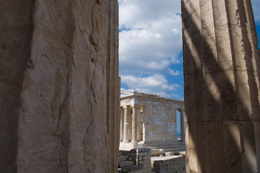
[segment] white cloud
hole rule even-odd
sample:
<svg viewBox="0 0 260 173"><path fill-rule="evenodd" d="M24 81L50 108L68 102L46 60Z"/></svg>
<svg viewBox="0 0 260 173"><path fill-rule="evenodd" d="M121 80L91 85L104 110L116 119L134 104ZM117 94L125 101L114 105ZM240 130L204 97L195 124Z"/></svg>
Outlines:
<svg viewBox="0 0 260 173"><path fill-rule="evenodd" d="M152 21L157 21L164 17L170 15L168 14L173 14L180 13L180 5L181 5L179 0L159 0L161 1L155 0L119 0L120 9L119 12L119 27L136 28L144 28L148 26L151 22Z"/></svg>
<svg viewBox="0 0 260 173"><path fill-rule="evenodd" d="M181 60L179 60L174 57L169 60L174 64L180 64L181 62Z"/></svg>
<svg viewBox="0 0 260 173"><path fill-rule="evenodd" d="M176 80L173 78L178 75L182 75L182 72L172 68L182 64L182 59L178 56L182 50L181 23L181 7L180 0L119 0L119 27L120 31L119 38L120 75L122 76L122 83L128 85L129 89L135 89L142 92L158 94L165 97L179 98L178 93L174 93L178 87L169 84L164 75L168 74L172 75L171 80ZM254 12L256 23L260 25L260 0L252 0L252 4ZM141 78L144 74L150 77ZM174 67L170 65L175 64Z"/></svg>
<svg viewBox="0 0 260 173"><path fill-rule="evenodd" d="M173 76L176 76L181 74L183 73L177 70L175 71L171 69L167 69L169 70L169 74Z"/></svg>
<svg viewBox="0 0 260 173"><path fill-rule="evenodd" d="M140 78L142 77L138 77L127 75L125 75L121 76L121 81L126 84L132 89L130 90L136 90L140 92L157 94L163 97L171 97L171 95L167 94L166 95L166 91L174 91L179 88L181 88L181 86L177 84L169 84L164 75L160 74L155 74L152 76L146 77Z"/></svg>
<svg viewBox="0 0 260 173"><path fill-rule="evenodd" d="M180 9L180 0L174 0L119 0L119 28L121 32L119 34L119 46L120 68L120 72L122 83L126 84L131 90L136 90L141 92L157 94L163 97L176 97L171 94L166 94L170 91L174 91L181 86L177 85L170 85L163 74L170 74L174 76L183 74L179 71L174 69L169 70L169 66L173 64L181 64L182 60L178 58L178 56L182 50L182 37ZM143 74L150 76L142 78Z"/></svg>
<svg viewBox="0 0 260 173"><path fill-rule="evenodd" d="M176 8L177 3L172 0L165 0L161 1L155 0L120 0L119 21L119 25L120 29L129 28L126 30L121 31L119 35L120 39L119 47L120 63L120 75L129 75L140 76L144 74L164 73L167 72L168 66L172 64L180 63L181 61L176 58L182 49L181 24L181 16L176 14L180 12L180 7Z"/></svg>

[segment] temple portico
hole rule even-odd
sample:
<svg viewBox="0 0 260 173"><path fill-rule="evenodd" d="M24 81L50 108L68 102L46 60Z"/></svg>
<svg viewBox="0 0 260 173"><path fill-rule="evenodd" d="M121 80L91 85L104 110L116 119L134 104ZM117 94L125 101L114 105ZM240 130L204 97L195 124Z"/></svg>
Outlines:
<svg viewBox="0 0 260 173"><path fill-rule="evenodd" d="M120 110L121 114L120 125L120 150L126 150L134 148L145 147L149 147L157 145L170 146L168 145L180 144L181 141L183 145L185 141L184 114L184 105L183 101L178 100L174 100L160 97L156 95L140 93L135 91L131 91L121 90L121 95ZM181 139L177 141L177 124L180 125ZM178 124L177 122L177 113L180 116Z"/></svg>

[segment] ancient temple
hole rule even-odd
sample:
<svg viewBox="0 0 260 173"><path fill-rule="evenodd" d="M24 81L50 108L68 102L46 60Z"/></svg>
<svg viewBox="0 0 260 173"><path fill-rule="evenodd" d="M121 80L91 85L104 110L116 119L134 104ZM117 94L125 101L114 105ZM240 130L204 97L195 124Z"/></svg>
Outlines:
<svg viewBox="0 0 260 173"><path fill-rule="evenodd" d="M180 142L177 141L177 112L179 112L178 114L180 121L181 137L182 142L184 142L184 102L181 100L175 100L161 97L157 95L141 93L136 91L132 91L121 89L121 95L120 104L121 108L120 129L120 150L128 150L134 148L149 147L147 148L155 147L172 149L176 146L180 147ZM184 145L180 150L185 150Z"/></svg>

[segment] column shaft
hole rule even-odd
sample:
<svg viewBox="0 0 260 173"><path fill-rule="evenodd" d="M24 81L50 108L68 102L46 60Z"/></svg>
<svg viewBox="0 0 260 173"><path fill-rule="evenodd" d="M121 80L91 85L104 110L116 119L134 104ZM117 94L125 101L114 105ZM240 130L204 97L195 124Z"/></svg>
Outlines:
<svg viewBox="0 0 260 173"><path fill-rule="evenodd" d="M108 139L111 164L111 172L115 172L117 169L117 163L119 144L119 108L120 108L119 104L120 100L119 96L120 88L118 69L118 46L119 42L118 37L118 4L117 0L107 0L106 9L108 22L107 33L107 43L106 70L107 98L106 102L107 116L107 126L109 137Z"/></svg>
<svg viewBox="0 0 260 173"><path fill-rule="evenodd" d="M126 143L128 142L128 129L127 114L127 106L122 107L124 108L124 129L123 140L124 138L123 142Z"/></svg>
<svg viewBox="0 0 260 173"><path fill-rule="evenodd" d="M106 76L105 72L106 64L106 41L108 22L106 10L106 1L101 1L97 3L93 1L84 1L79 6L77 1L55 1L56 5L45 1L27 0L29 1L1 1L0 44L0 67L1 71L0 88L0 106L0 173L47 172L55 173L68 172L86 172L97 173L110 172L110 154L108 144L108 134L106 126ZM75 28L80 28L81 32Z"/></svg>
<svg viewBox="0 0 260 173"><path fill-rule="evenodd" d="M137 141L138 141L142 140L140 138L140 109L138 106L137 111Z"/></svg>
<svg viewBox="0 0 260 173"><path fill-rule="evenodd" d="M181 131L181 141L184 142L185 140L185 134L184 123L184 119L183 110L180 110L180 117Z"/></svg>
<svg viewBox="0 0 260 173"><path fill-rule="evenodd" d="M124 130L123 132L124 126L124 109L122 108L120 108L120 142L123 141L123 134Z"/></svg>
<svg viewBox="0 0 260 173"><path fill-rule="evenodd" d="M186 169L187 172L222 172L253 173L259 170L259 145L259 140L257 136L260 120L259 115L260 110L259 97L259 72L260 66L257 45L257 40L250 1L246 0L228 0L224 1L216 0L182 0L183 36L185 105L186 125L186 156L187 160Z"/></svg>
<svg viewBox="0 0 260 173"><path fill-rule="evenodd" d="M145 122L145 109L143 105L142 108L142 113L143 111L142 115L143 113L142 119L143 117L143 132L142 141L145 142L145 125L146 127Z"/></svg>
<svg viewBox="0 0 260 173"><path fill-rule="evenodd" d="M137 114L136 105L133 105L132 108L132 144L136 144L137 142Z"/></svg>

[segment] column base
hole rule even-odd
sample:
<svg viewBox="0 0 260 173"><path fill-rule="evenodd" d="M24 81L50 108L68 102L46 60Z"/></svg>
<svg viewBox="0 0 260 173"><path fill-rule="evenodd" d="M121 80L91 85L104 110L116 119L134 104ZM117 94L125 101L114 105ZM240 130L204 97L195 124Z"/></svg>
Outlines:
<svg viewBox="0 0 260 173"><path fill-rule="evenodd" d="M137 141L132 141L131 144L133 148L137 148L138 146Z"/></svg>
<svg viewBox="0 0 260 173"><path fill-rule="evenodd" d="M137 142L132 142L134 143L130 142L121 142L120 145L119 149L122 150L130 150L134 148L138 148L138 146L139 146Z"/></svg>
<svg viewBox="0 0 260 173"><path fill-rule="evenodd" d="M137 141L132 141L131 144L137 144Z"/></svg>

